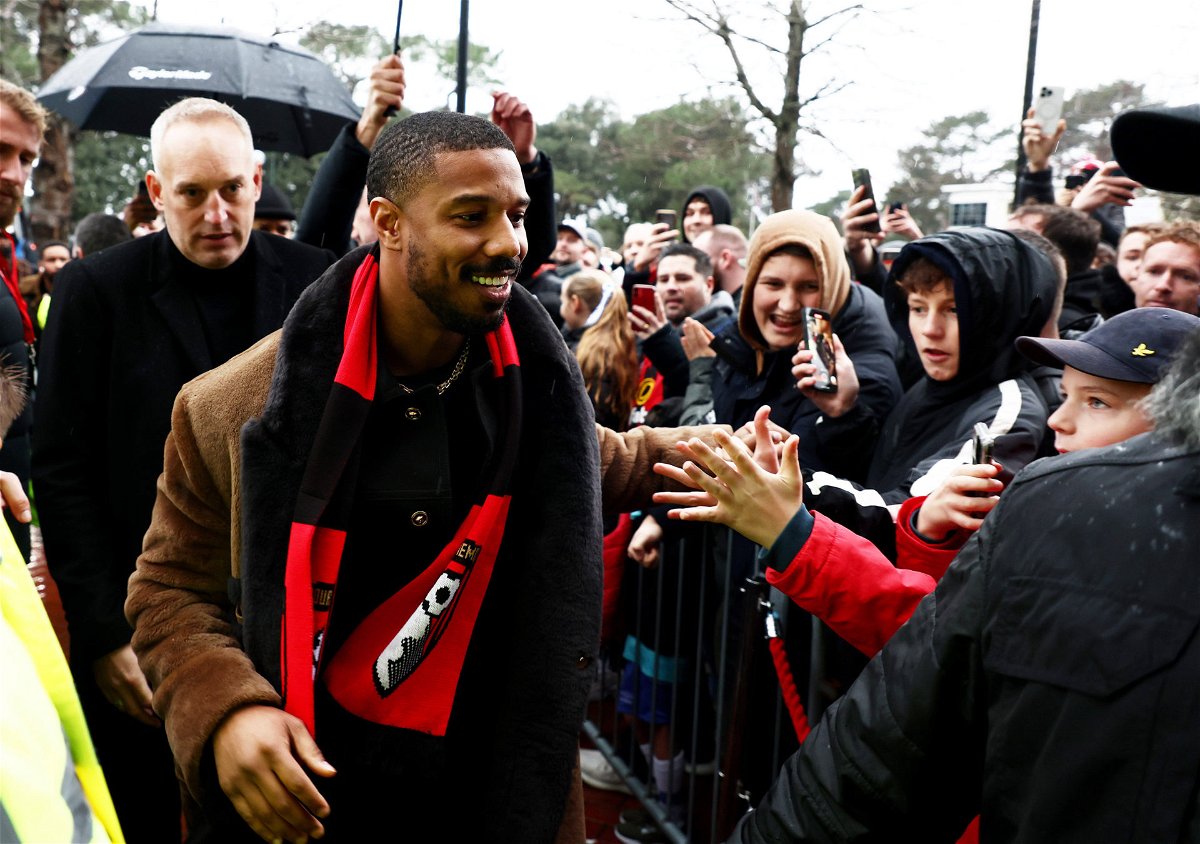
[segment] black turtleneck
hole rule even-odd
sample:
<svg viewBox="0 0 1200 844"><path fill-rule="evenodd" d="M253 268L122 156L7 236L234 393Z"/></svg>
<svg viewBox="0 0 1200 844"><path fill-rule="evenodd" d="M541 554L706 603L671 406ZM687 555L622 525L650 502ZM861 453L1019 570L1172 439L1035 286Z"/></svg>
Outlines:
<svg viewBox="0 0 1200 844"><path fill-rule="evenodd" d="M213 366L218 366L250 346L254 340L253 330L255 276L255 260L252 239L243 253L233 264L223 269L212 270L201 267L187 259L171 241L169 248L171 277L188 291L199 316Z"/></svg>

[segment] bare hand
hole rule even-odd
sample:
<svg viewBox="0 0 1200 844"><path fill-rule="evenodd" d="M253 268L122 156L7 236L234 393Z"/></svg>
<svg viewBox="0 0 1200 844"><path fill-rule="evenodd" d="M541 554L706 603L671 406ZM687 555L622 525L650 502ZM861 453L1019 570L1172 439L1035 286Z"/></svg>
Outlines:
<svg viewBox="0 0 1200 844"><path fill-rule="evenodd" d="M372 68L370 75L370 90L366 106L356 128L356 137L363 146L370 150L390 115L389 109L393 108L397 111L402 107L405 89L405 75L404 66L400 56L392 54L385 57Z"/></svg>
<svg viewBox="0 0 1200 844"><path fill-rule="evenodd" d="M644 568L653 568L658 564L660 556L660 550L663 533L662 527L653 516L646 516L631 538L627 551L628 556Z"/></svg>
<svg viewBox="0 0 1200 844"><path fill-rule="evenodd" d="M1077 192L1070 206L1084 213L1089 213L1108 203L1123 206L1130 206L1134 197L1133 190L1141 188L1141 184L1125 176L1113 175L1113 171L1119 169L1119 164L1113 160L1105 163L1087 183Z"/></svg>
<svg viewBox="0 0 1200 844"><path fill-rule="evenodd" d="M1031 172L1045 171L1049 166L1049 158L1056 148L1067 127L1065 119L1060 119L1053 132L1048 133L1036 115L1036 109L1032 106L1027 113L1026 119L1022 121L1022 144L1027 160L1027 169Z"/></svg>
<svg viewBox="0 0 1200 844"><path fill-rule="evenodd" d="M214 757L220 785L239 814L259 836L268 841L306 842L309 837L322 837L325 829L318 819L328 817L329 806L304 769L327 779L337 773L324 758L312 737L299 719L275 707L254 705L235 710L220 724L213 736Z"/></svg>
<svg viewBox="0 0 1200 844"><path fill-rule="evenodd" d="M503 131L513 144L519 163L528 164L536 158L537 152L535 145L537 128L528 105L508 92L492 91L494 102L490 117L491 121Z"/></svg>
<svg viewBox="0 0 1200 844"><path fill-rule="evenodd" d="M756 411L754 419L735 431L732 435L753 451L754 460L764 471L772 474L778 472L783 449L782 444L790 435L788 431L769 419L770 407L765 404ZM670 478L691 491L682 493L655 493L654 500L659 503L693 506L715 507L717 500L699 487L682 469L671 464L656 463L652 469L658 474ZM687 458L694 460L695 456L686 442L677 442L676 449ZM724 459L730 459L729 454L719 446L715 452Z"/></svg>
<svg viewBox="0 0 1200 844"><path fill-rule="evenodd" d="M805 349L802 340L798 350L792 359L792 374L797 380L796 387L828 417L835 418L843 415L855 406L860 387L853 362L846 353L839 337L833 333L833 347L834 348L837 392L823 392L815 389L817 367L811 362L816 353Z"/></svg>
<svg viewBox="0 0 1200 844"><path fill-rule="evenodd" d="M28 523L32 520L31 506L19 477L12 472L0 471L0 507L6 507L11 510L15 518L21 523Z"/></svg>
<svg viewBox="0 0 1200 844"><path fill-rule="evenodd" d="M106 699L118 710L151 727L157 727L161 724L152 707L152 696L149 686L133 652L128 644L92 661L92 671L98 687Z"/></svg>
<svg viewBox="0 0 1200 844"><path fill-rule="evenodd" d="M658 260L660 254L665 247L679 238L680 233L678 229L670 229L666 223L656 223L652 228L652 232L639 252L634 263L634 268L638 271L645 271Z"/></svg>
<svg viewBox="0 0 1200 844"><path fill-rule="evenodd" d="M732 434L753 451L756 460L766 471L773 472L777 471L783 441L792 433L769 419L770 409L769 405L763 405L756 412L752 421L745 424Z"/></svg>
<svg viewBox="0 0 1200 844"><path fill-rule="evenodd" d="M693 486L707 494L714 504L693 504L685 498L690 493L657 493L654 500L669 503L684 503L686 507L671 510L669 516L687 521L713 522L727 525L759 545L770 548L795 514L803 500L803 486L798 461L798 436L792 435L784 442L781 466L777 473L768 472L758 464L750 450L738 439L723 431L717 431L713 437L731 458L726 459L695 437L684 446L691 459L682 469Z"/></svg>
<svg viewBox="0 0 1200 844"><path fill-rule="evenodd" d="M653 312L639 305L635 305L630 308L628 315L631 327L635 335L641 340L645 340L663 327L667 323L661 299L656 289L655 294L655 308Z"/></svg>
<svg viewBox="0 0 1200 844"><path fill-rule="evenodd" d="M852 194L848 206L841 216L842 229L847 251L857 272L862 273L870 270L874 260L873 248L883 241L885 236L882 232L872 232L867 229L874 223L878 223L880 219L874 200L866 199L866 185L860 185Z"/></svg>
<svg viewBox="0 0 1200 844"><path fill-rule="evenodd" d="M712 349L710 344L715 336L707 327L688 316L683 322L682 326L681 341L685 354L689 361L702 357L714 357L716 353Z"/></svg>
<svg viewBox="0 0 1200 844"><path fill-rule="evenodd" d="M954 530L976 531L982 524L984 516L994 508L1004 487L1003 483L995 478L1001 469L997 463L989 464L967 465L959 467L936 489L927 498L917 513L916 528L920 534L936 541L944 541Z"/></svg>
<svg viewBox="0 0 1200 844"><path fill-rule="evenodd" d="M923 234L916 222L908 211L907 206L902 205L899 210L887 212L881 224L882 232L899 235L913 240L922 238Z"/></svg>

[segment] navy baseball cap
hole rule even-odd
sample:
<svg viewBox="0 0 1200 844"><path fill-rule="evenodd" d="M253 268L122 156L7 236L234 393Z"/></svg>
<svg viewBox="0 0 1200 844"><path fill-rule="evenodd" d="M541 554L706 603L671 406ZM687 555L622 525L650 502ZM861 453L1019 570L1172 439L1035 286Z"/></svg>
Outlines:
<svg viewBox="0 0 1200 844"><path fill-rule="evenodd" d="M1051 339L1023 336L1014 341L1019 352L1036 363L1054 367L1068 366L1094 376L1113 380L1152 384L1156 383L1187 339L1200 330L1200 317L1167 308L1150 307L1131 310L1118 314L1075 340Z"/></svg>

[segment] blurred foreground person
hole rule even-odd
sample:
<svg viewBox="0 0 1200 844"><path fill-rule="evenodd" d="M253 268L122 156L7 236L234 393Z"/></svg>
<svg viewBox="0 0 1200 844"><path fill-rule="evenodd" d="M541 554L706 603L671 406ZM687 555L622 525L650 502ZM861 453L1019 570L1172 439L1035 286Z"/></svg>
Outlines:
<svg viewBox="0 0 1200 844"><path fill-rule="evenodd" d="M0 840L10 844L68 841L95 844L124 841L63 651L26 564L6 524L0 520L0 678L0 833ZM0 365L0 432L5 433L23 408L27 397L19 373ZM32 520L31 507L18 478L10 472L0 472L0 505L23 523Z"/></svg>

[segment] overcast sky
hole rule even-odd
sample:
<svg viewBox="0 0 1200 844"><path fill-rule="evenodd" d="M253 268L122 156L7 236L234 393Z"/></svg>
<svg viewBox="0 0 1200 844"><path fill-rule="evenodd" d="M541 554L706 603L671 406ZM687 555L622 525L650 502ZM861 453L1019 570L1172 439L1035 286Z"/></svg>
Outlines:
<svg viewBox="0 0 1200 844"><path fill-rule="evenodd" d="M863 0L867 10L847 20L828 50L805 60L802 75L802 97L831 80L853 84L806 110L807 118L828 140L802 136L799 157L822 173L797 182L796 205L812 204L850 186L850 167L869 166L879 195L896 176L896 151L918 140L921 130L940 117L982 109L1015 127L1022 103L1031 6L1030 0L975 2L967 0ZM609 98L626 118L691 97L731 93L732 66L723 45L674 13L663 0L471 0L470 39L502 52L498 73L507 88L529 102L539 120L550 120L567 106L594 96ZM1173 104L1200 102L1200 5L1193 0L1152 0L1138 4L1113 0L1043 0L1041 13L1035 84L1064 85L1068 93L1123 78L1144 82L1151 95ZM375 25L391 43L396 7L385 0L293 0L249 3L244 0L158 0L158 19L167 22L223 23L259 33L300 29L316 20ZM447 0L408 0L401 32L450 39L457 34L460 4ZM413 71L406 104L415 109L443 107L447 90ZM778 73L750 46L745 54L768 102L778 105ZM850 4L812 0L811 20ZM488 106L487 91L471 91L467 109L481 112ZM761 3L722 2L728 8L761 8Z"/></svg>

